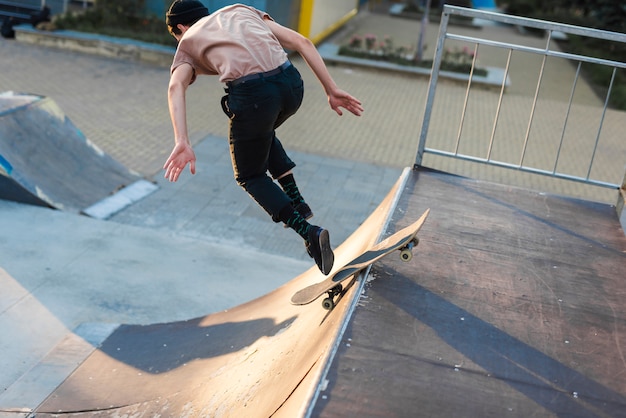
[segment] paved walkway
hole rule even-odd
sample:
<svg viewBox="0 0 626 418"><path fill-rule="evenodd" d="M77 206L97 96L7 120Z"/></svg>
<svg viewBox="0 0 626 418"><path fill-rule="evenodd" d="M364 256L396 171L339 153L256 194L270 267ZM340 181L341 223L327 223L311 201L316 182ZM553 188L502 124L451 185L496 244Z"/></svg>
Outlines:
<svg viewBox="0 0 626 418"><path fill-rule="evenodd" d="M52 97L89 138L122 163L148 177L155 175L172 148L172 134L166 100L168 69L141 64L25 45L3 39L0 43L2 57L14 57L0 62L0 91L9 90L35 93ZM330 110L318 82L299 57L293 57L294 62L301 70L307 86L305 101L299 113L280 129L279 134L287 149L326 158L331 157L381 167L400 169L414 164L429 78L353 66L331 66L330 71L339 85L362 100L366 110L360 119L348 114L340 118ZM223 93L222 86L212 77L201 77L188 92L189 125L193 142L197 143L209 135L225 138L227 133L227 122L218 104ZM503 138L519 137L527 123L529 103L535 90L540 61L538 57L520 55L511 65L512 86L506 92L509 115L498 128ZM389 35L397 46L415 47L420 27L420 21L392 17L384 13L362 12L327 42L344 43L354 34L375 34L380 40ZM552 182L514 172L495 172L487 167L467 165L462 162L431 160L428 165L468 176L529 187L546 188L550 191L606 201L594 191L584 191L576 184L551 186ZM542 90L546 105L536 113L549 117L555 111L551 103L567 101L571 84L563 81L572 78L576 69L563 60L553 60L546 68ZM455 135L455 123L450 123L449 109L463 103L465 87L452 83L441 83L437 99L444 111L432 116L433 137L449 137ZM543 39L520 35L515 29L507 27L483 27L482 29L454 28L458 33L486 37L506 41L522 41L531 46L540 47L545 44ZM594 108L602 103L585 82L578 82L576 103ZM507 58L501 51L485 48L479 51L479 64L504 67ZM498 93L484 93L489 99L478 98L476 108L481 115L493 115L492 104ZM439 24L432 22L426 32L426 53L433 53ZM575 117L590 127L597 126L597 113L585 108ZM625 155L609 169L621 171ZM562 119L563 111L557 110L556 120ZM483 126L491 127L491 121L483 122ZM616 132L625 127L617 123ZM614 146L606 152L611 155Z"/></svg>
<svg viewBox="0 0 626 418"><path fill-rule="evenodd" d="M595 143L599 139L591 178L617 184L624 174L625 150L620 132L626 129L625 113L609 109L602 115L604 101L582 77L577 80L572 107L568 108L577 67L567 60L549 57L542 72L542 55L514 51L511 56L509 75L511 83L503 96L491 158L514 164L519 164L540 74L542 82L534 111L524 164L551 172L561 138L561 131L568 120L557 171L585 178ZM463 115L463 106L466 99L466 84L447 81L440 77L429 129L428 146L453 152L462 115L464 119L460 153L486 158L499 99L499 90L480 89L473 85L468 97L467 112ZM378 134L388 144L406 152L417 145L428 86L428 77L405 76L353 66L356 76L361 77L364 70L378 78L366 80L375 84L379 98L370 97L364 91L368 111L374 106L383 119L394 124ZM423 165L470 177L580 198L614 204L617 198L615 191L561 180L446 158L435 157L427 153ZM347 44L353 35L374 35L379 42L389 37L395 46L403 46L415 50L422 22L378 13L364 13L348 23L331 41L336 44ZM527 46L541 50L546 48L546 38L520 34L516 28L505 26L462 27L451 25L448 30L453 34ZM506 68L508 50L480 45L477 55L477 66ZM425 57L434 54L438 33L438 23L430 23L425 30ZM446 40L445 49L474 48L474 44ZM394 155L395 161L403 161L402 155ZM553 41L549 48L559 50ZM602 123L602 135L596 137Z"/></svg>
<svg viewBox="0 0 626 418"><path fill-rule="evenodd" d="M339 117L328 107L324 93L316 79L299 57L292 57L305 79L307 90L301 110L279 130L279 136L298 164L296 175L318 216L315 221L335 230L335 242L342 242L384 195L402 169L414 164L429 78L354 66L329 66L330 72L340 86L362 100L366 110L361 118L349 114ZM150 179L161 179L161 167L172 147L172 131L167 108L166 91L169 74L167 68L22 44L3 39L0 43L0 53L5 58L0 63L0 91L28 92L52 97L87 137L123 164ZM229 239L235 238L270 249L266 235L275 229L262 212L233 183L226 146L227 122L218 103L223 93L222 85L211 77L200 77L188 93L188 121L193 144L203 143L199 164L212 173L205 181L199 176L187 183L187 178L175 185L161 184L170 205L185 205L190 215L183 220L157 221L150 216L163 213L163 208L157 204L152 212L143 207L137 214L133 208L117 216L115 220L142 225L157 224L179 231L196 230L201 222L199 213L219 214L217 221L209 220L212 230L206 235ZM456 174L615 203L615 192L582 187L576 183L556 182L546 178L447 159L428 158L426 165ZM523 65L511 65L512 86L506 95L508 113L503 112L498 132L504 139L504 153L518 148L511 139L523 137L529 105L536 84L537 57L524 57ZM415 46L421 22L393 17L385 13L362 12L327 41L342 45L354 34L373 34L380 39L390 35L396 45ZM438 90L439 112L434 111L430 134L434 141L455 138L457 128L449 110L458 108L465 98L465 86L442 82ZM569 84L561 82L575 69L561 59L546 69L545 79L547 106L536 113L549 120L556 111L555 121L563 114L559 107ZM513 28L489 26L481 28L453 28L460 33L519 42L540 48L544 40L520 35ZM483 127L491 128L492 106L498 93L477 91L472 105L477 109L477 128L467 125L464 130L488 138ZM584 126L595 126L597 113L591 112L584 106L600 106L599 100L583 81L577 88L584 110L576 119ZM599 169L621 173L625 156L619 154L619 144L611 144L600 152L617 157ZM479 53L479 63L504 67L504 56L486 48ZM427 53L435 47L438 25L429 24L426 34ZM225 202L243 207L224 214ZM296 255L292 246L275 249ZM626 118L619 118L616 125L617 133Z"/></svg>

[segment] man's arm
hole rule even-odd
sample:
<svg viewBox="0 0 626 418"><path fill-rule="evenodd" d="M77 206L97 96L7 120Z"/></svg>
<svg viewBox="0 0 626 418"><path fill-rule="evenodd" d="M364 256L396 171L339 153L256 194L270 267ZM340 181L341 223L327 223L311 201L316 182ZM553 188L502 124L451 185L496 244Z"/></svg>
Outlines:
<svg viewBox="0 0 626 418"><path fill-rule="evenodd" d="M311 69L322 85L328 97L329 104L339 115L343 115L340 106L358 116L364 111L360 101L338 87L332 78L322 58L313 43L307 38L297 32L283 26L275 22L268 18L264 20L270 29L285 49L297 51L303 58Z"/></svg>
<svg viewBox="0 0 626 418"><path fill-rule="evenodd" d="M172 124L174 132L175 145L173 150L163 167L166 170L165 177L174 183L178 179L188 162L190 165L190 172L195 175L195 162L196 158L188 137L186 114L186 91L192 79L193 73L193 68L187 64L182 64L174 70L171 75L168 90L168 105Z"/></svg>

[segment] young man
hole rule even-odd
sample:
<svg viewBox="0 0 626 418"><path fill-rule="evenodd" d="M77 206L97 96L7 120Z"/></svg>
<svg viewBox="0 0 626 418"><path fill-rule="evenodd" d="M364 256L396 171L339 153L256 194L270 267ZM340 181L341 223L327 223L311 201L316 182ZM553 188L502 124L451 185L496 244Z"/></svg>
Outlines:
<svg viewBox="0 0 626 418"><path fill-rule="evenodd" d="M303 84L300 74L288 59L285 49L299 52L325 89L331 109L342 115L341 106L359 117L363 109L360 101L338 88L312 42L300 34L277 23L266 13L240 4L225 7L209 15L207 8L199 0L175 0L166 14L166 21L169 31L179 42L172 65L168 93L168 101L175 139L174 149L164 165L165 177L175 182L188 163L191 173L195 174L195 155L188 139L185 94L189 85L194 82L197 75L217 75L227 86L222 102L223 111L230 118L229 135L230 152L236 181L277 222L282 222L297 232L305 241L306 249L324 275L332 270L334 257L327 230L307 222L313 213L300 194L292 173L295 163L287 156L274 131L299 108L303 97Z"/></svg>

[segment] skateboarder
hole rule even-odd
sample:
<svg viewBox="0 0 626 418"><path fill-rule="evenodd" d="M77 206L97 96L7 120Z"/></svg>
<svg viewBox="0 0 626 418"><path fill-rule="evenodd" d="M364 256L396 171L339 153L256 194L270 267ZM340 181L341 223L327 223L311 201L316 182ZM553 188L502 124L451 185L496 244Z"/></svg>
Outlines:
<svg viewBox="0 0 626 418"><path fill-rule="evenodd" d="M296 112L303 99L303 84L300 74L288 59L285 49L296 51L302 56L325 90L331 108L342 116L340 106L359 117L363 109L360 101L337 87L315 47L310 40L296 32L277 23L266 13L251 7L239 4L225 7L211 14L199 0L174 0L166 15L167 28L179 43L173 60L168 91L168 104L174 131L175 147L164 165L166 179L175 182L188 163L191 173L195 174L195 155L189 141L186 122L185 90L195 81L197 75L218 75L220 81L226 84L226 95L222 99L222 109L229 119L229 144L235 178L238 184L277 222L282 222L297 232L305 241L306 249L324 275L332 269L334 258L327 229L307 223L313 213L300 194L292 172L295 164L287 155L275 133L275 129Z"/></svg>

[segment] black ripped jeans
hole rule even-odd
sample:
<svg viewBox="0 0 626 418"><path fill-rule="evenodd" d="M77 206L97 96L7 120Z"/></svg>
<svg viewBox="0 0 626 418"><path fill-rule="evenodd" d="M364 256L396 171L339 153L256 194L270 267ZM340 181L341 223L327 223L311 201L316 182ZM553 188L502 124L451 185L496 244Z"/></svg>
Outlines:
<svg viewBox="0 0 626 418"><path fill-rule="evenodd" d="M279 212L287 205L291 204L291 200L273 180L279 177L295 167L295 163L289 158L275 133L276 128L296 112L302 103L304 88L302 79L297 69L292 65L278 74L268 77L252 80L227 88L227 95L222 98L222 108L230 120L229 133L230 152L235 179L247 192L272 218L275 222L279 222ZM267 176L268 171L272 177Z"/></svg>

